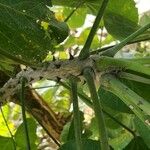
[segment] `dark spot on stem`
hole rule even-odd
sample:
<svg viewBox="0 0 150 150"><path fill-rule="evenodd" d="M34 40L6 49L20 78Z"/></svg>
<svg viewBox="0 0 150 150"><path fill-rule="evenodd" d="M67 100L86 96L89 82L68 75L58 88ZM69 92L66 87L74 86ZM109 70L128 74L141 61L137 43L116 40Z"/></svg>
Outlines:
<svg viewBox="0 0 150 150"><path fill-rule="evenodd" d="M39 78L40 80L44 78L42 77L41 75Z"/></svg>
<svg viewBox="0 0 150 150"><path fill-rule="evenodd" d="M137 105L142 105L144 103L142 101L138 101Z"/></svg>
<svg viewBox="0 0 150 150"><path fill-rule="evenodd" d="M74 57L70 52L69 54L69 60L73 60L74 58Z"/></svg>
<svg viewBox="0 0 150 150"><path fill-rule="evenodd" d="M56 69L59 69L61 66L61 64L55 64Z"/></svg>
<svg viewBox="0 0 150 150"><path fill-rule="evenodd" d="M59 83L61 79L60 77L56 77L56 82Z"/></svg>
<svg viewBox="0 0 150 150"><path fill-rule="evenodd" d="M56 61L56 59L54 55L52 61Z"/></svg>
<svg viewBox="0 0 150 150"><path fill-rule="evenodd" d="M35 79L31 77L30 79L30 83L31 82Z"/></svg>

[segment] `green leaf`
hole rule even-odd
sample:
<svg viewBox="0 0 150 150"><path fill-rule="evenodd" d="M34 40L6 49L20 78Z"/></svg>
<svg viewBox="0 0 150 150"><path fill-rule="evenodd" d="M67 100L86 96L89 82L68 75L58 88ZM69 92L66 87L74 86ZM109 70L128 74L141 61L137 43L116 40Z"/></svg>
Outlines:
<svg viewBox="0 0 150 150"><path fill-rule="evenodd" d="M63 25L65 24L61 22L59 22L55 19L53 14L46 5L47 3L46 1L40 0L32 0L34 1L26 0L14 0L6 1L0 0L0 48L5 51L12 55L14 55L20 58L25 60L36 61L40 61L44 59L48 52L53 50L52 49L53 45L57 43L57 42L61 42L66 38L68 34L68 30L67 25ZM57 37L56 33L58 33Z"/></svg>
<svg viewBox="0 0 150 150"><path fill-rule="evenodd" d="M134 119L134 124L136 129L140 135L143 139L143 141L146 143L144 144L148 144L147 145L150 149L150 136L149 132L150 134L150 129L145 126L141 121L141 119L140 121L137 117L135 118Z"/></svg>
<svg viewBox="0 0 150 150"><path fill-rule="evenodd" d="M126 150L149 150L149 149L146 145L141 137L136 137L123 149Z"/></svg>
<svg viewBox="0 0 150 150"><path fill-rule="evenodd" d="M110 91L103 90L105 89L100 88L98 92L99 94L100 99L102 103L103 108L105 106L106 106L114 110L116 110L122 112L128 113L132 113L130 109L119 99L121 98L119 98L115 95L114 94L109 92Z"/></svg>
<svg viewBox="0 0 150 150"><path fill-rule="evenodd" d="M76 28L81 27L84 23L87 12L87 9L85 8L78 8L69 19L67 22L67 24L68 24L70 28ZM63 13L65 18L67 18L73 10L73 8L65 7L64 6Z"/></svg>
<svg viewBox="0 0 150 150"><path fill-rule="evenodd" d="M123 129L119 130L120 129L116 130L112 129L111 132L112 132L112 136L115 136L110 139L110 144L113 148L115 150L122 150L127 144L128 146L128 144L131 140L132 139L132 135L127 132L122 130Z"/></svg>
<svg viewBox="0 0 150 150"><path fill-rule="evenodd" d="M136 31L138 28L138 12L136 6L135 8L135 4L134 0L111 0L108 5L107 10L104 16L104 23L107 30L107 31L117 39L121 40L128 36L132 33Z"/></svg>
<svg viewBox="0 0 150 150"><path fill-rule="evenodd" d="M90 140L91 139L86 139L82 141L84 149L87 150L100 150L100 146L98 145L100 145L98 141ZM66 143L59 148L59 150L76 150L76 148L75 141L70 141Z"/></svg>
<svg viewBox="0 0 150 150"><path fill-rule="evenodd" d="M14 138L15 136L15 140L18 147L22 149L20 150L26 150L26 144L25 140L26 141L24 128L24 124L22 123L18 128L16 132ZM36 148L35 142L37 137L36 134L36 123L33 119L29 118L28 117L27 122L28 127L30 142L31 148L34 149Z"/></svg>
<svg viewBox="0 0 150 150"><path fill-rule="evenodd" d="M149 23L150 21L150 11L148 11L144 13L140 19L139 23L142 27L143 26Z"/></svg>
<svg viewBox="0 0 150 150"><path fill-rule="evenodd" d="M132 90L136 93L138 93L138 95L142 97L146 100L150 102L149 86L150 85L146 84L134 81L122 79L120 80L125 84Z"/></svg>
<svg viewBox="0 0 150 150"><path fill-rule="evenodd" d="M14 149L13 142L11 138L7 137L0 136L0 149L3 150L13 150Z"/></svg>

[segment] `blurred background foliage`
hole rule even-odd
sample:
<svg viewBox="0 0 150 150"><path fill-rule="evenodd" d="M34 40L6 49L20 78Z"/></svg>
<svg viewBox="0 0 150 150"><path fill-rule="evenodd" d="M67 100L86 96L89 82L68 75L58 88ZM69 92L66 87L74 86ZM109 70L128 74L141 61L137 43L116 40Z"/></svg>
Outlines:
<svg viewBox="0 0 150 150"><path fill-rule="evenodd" d="M54 14L54 19L52 16L49 24L53 22L52 27L53 25L52 31L47 30L47 24L43 22L40 27L47 31L41 30L43 37L41 37L45 40L40 47L40 53L41 51L41 46L45 51L40 56L44 61L52 60L54 55L56 59L68 59L70 54L77 57L85 42L95 18L99 5L99 0L92 1L92 0L79 1L62 0L64 1L56 0L51 0L54 6L49 8ZM99 89L99 93L104 93L100 95L104 109L111 114L112 118L107 114L105 114L107 130L108 130L109 142L113 149L118 150L123 149L128 150L132 147L144 150L150 148L150 143L149 145L150 138L149 129L145 128L142 123L129 109L119 98L103 89ZM127 36L145 24L150 22L150 10L139 15L137 9L133 0L121 0L121 2L114 0L108 7L106 12L92 43L91 47L92 51L96 50L103 47L114 45ZM25 149L22 122L21 109L19 105L18 105L11 102L1 107L0 120L0 144L1 150L12 150L14 146L14 139L18 150L23 150ZM33 84L31 88L35 88L38 93L55 113L66 117L72 113L72 105L70 99L70 94L68 89L58 85L57 82L46 80L42 80ZM39 124L28 114L28 118L27 120L29 127L29 131L32 149L50 150L59 148L56 143L50 138ZM82 114L83 128L83 138L89 138L88 144L89 143L94 145L92 140L98 140L98 130L93 110L87 105L80 100L80 109ZM136 58L146 57L150 56L150 41L144 41L139 43L135 43L124 47L121 52L120 50L115 57ZM59 150L65 150L69 144L72 149L74 144L75 143L69 141L74 139L74 133L73 135L74 128L72 124L72 117L69 122L64 127L60 139L63 144L67 142L70 143L66 146L65 145ZM9 76L12 76L15 69L16 63L0 55L0 70L4 72ZM81 84L79 87L80 93L84 93L88 99L89 97L89 92L86 85ZM66 32L59 35L61 39L54 38L56 37L55 32L57 30L61 31L61 28ZM53 39L52 40L50 45L44 45L50 33ZM139 39L145 37L150 39L150 31L146 31ZM24 57L27 53L21 52L22 57L27 60L31 60L30 55ZM28 45L38 50L38 39L35 39L35 45ZM144 96L149 97L147 86ZM47 50L47 46L54 50L52 51ZM74 12L68 19L67 17L74 11ZM141 85L140 87L141 93L143 93ZM62 81L67 85L68 85L68 82ZM125 127L121 126L120 123L125 125ZM64 21L68 26L62 23ZM12 140L11 133L14 137ZM45 22L48 21L46 17ZM29 37L33 38L31 34ZM135 135L139 137L134 138ZM68 29L69 26L70 32ZM69 33L67 38L68 31Z"/></svg>

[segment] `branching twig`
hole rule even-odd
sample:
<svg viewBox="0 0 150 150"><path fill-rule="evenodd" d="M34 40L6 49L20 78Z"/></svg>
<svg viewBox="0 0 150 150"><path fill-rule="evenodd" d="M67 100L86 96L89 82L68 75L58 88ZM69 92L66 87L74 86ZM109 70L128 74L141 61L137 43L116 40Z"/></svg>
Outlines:
<svg viewBox="0 0 150 150"><path fill-rule="evenodd" d="M100 8L94 23L89 34L85 44L82 50L81 51L80 55L79 56L80 59L84 59L88 57L90 55L89 50L90 52L90 47L93 40L94 36L96 32L102 17L104 13L104 12L109 0L103 0L102 4Z"/></svg>

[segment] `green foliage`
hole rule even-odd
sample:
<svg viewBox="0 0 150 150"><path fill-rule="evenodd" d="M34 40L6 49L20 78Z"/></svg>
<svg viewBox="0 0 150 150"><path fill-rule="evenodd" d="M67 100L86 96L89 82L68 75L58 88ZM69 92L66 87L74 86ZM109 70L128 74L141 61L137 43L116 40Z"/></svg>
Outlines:
<svg viewBox="0 0 150 150"><path fill-rule="evenodd" d="M16 72L20 71L20 64L28 65L33 64L38 64L44 61L50 61L57 74L56 79L59 79L59 68L64 74L65 78L58 83L44 79L36 82L35 86L31 85L32 90L36 90L39 95L38 99L36 99L48 115L50 107L54 120L58 123L56 125L52 122L52 127L46 125L44 127L49 136L50 134L48 129L56 126L59 131L63 128L62 132L56 131L56 137L48 136L52 140L58 144L60 142L59 150L96 150L100 149L105 150L111 148L118 150L146 150L150 149L150 96L149 92L150 86L150 63L148 47L149 42L140 44L136 44L137 51L144 52L139 56L148 56L145 58L116 58L115 54L128 44L144 41L150 39L150 16L149 11L142 15L139 15L134 0L111 0L107 1L97 0L51 0L18 0L0 0L0 70L7 76L6 80L13 75L11 83L15 82L18 91L20 87L19 78L15 78ZM13 104L3 106L4 116L0 113L0 149L5 150L13 150L15 145L17 150L25 150L27 146L25 137L24 124L16 123L20 118L20 106ZM32 150L40 149L44 135L43 129L37 137L37 124L32 118L27 119L29 137ZM74 87L77 83L68 84L68 79L73 68L63 68L63 66L57 68L58 59L63 59L65 65L70 62L79 61L79 65L83 62L81 67L75 75L78 80L78 86ZM86 19L89 14L98 18L93 27L83 24L88 21ZM84 63L85 60L81 60L92 55L91 50L97 55L91 56L94 69ZM37 77L41 78L45 74L52 75L44 69L39 72L32 77ZM117 39L121 42L112 47L106 46L112 43L117 43ZM36 113L42 110L33 109L35 120L36 118ZM129 52L125 51L126 54L132 53L132 47L128 46ZM17 98L15 96L9 95L16 104ZM12 88L11 86L5 92L9 94ZM31 102L27 98L23 106ZM71 54L78 57L79 59L73 59ZM46 121L50 121L48 117L44 115ZM77 96L79 100L79 108L77 105ZM100 9L106 3L106 8ZM72 96L69 94L72 86ZM72 110L72 100L75 102ZM0 84L5 81L1 82L1 71L0 73ZM72 111L76 114L72 118ZM87 81L84 85L82 79ZM40 123L44 120L37 120ZM51 87L42 88L50 85ZM28 90L27 92L21 94L28 94ZM82 51L82 59L80 56ZM84 64L87 68L83 68ZM66 74L68 75L66 80ZM6 88L8 83L6 82Z"/></svg>
<svg viewBox="0 0 150 150"><path fill-rule="evenodd" d="M150 138L150 134L146 134L150 132L150 130L147 126L146 128L145 125L136 117L134 120L135 127L136 129L139 133L143 141L144 141L148 148L150 148L150 142L149 144Z"/></svg>
<svg viewBox="0 0 150 150"><path fill-rule="evenodd" d="M26 150L27 146L26 147L26 142L24 141L26 141L25 137L24 128L24 124L22 123L18 128L14 136L15 138L16 143L17 147L21 150ZM30 139L31 150L32 148L33 150L36 149L36 144L35 144L37 136L36 135L36 127L37 127L36 123L33 119L29 118L28 120L27 118L28 130L30 132L28 132Z"/></svg>
<svg viewBox="0 0 150 150"><path fill-rule="evenodd" d="M104 107L106 106L111 108L112 109L122 112L128 113L132 113L130 110L118 97L111 93L101 88L99 90L99 95L100 99L102 102L103 107Z"/></svg>
<svg viewBox="0 0 150 150"><path fill-rule="evenodd" d="M54 45L58 42L61 42L67 37L68 33L68 28L66 24L62 22L58 22L54 17L52 12L48 9L46 5L47 3L41 0L35 0L31 1L19 0L5 1L1 0L0 3L0 48L5 51L14 56L16 56L25 60L34 61L39 61L43 60L49 51L52 51L53 45Z"/></svg>
<svg viewBox="0 0 150 150"><path fill-rule="evenodd" d="M88 139L86 139L82 141L84 149L89 150L100 150L99 143L100 142ZM76 149L75 141L70 141L66 143L59 148L59 150L71 150L69 149L73 150L77 150Z"/></svg>
<svg viewBox="0 0 150 150"><path fill-rule="evenodd" d="M112 0L108 5L107 10L104 16L104 22L105 26L109 33L115 37L115 38L120 40L123 39L131 34L137 30L138 24L138 11L135 5L135 4L134 0Z"/></svg>
<svg viewBox="0 0 150 150"><path fill-rule="evenodd" d="M4 137L0 136L0 144L1 150L13 150L14 148L12 139L8 137Z"/></svg>
<svg viewBox="0 0 150 150"><path fill-rule="evenodd" d="M149 149L145 144L142 138L138 137L136 137L128 144L129 145L125 147L124 150L134 150L132 149L138 150L142 150L140 149L144 150L148 150Z"/></svg>
<svg viewBox="0 0 150 150"><path fill-rule="evenodd" d="M25 137L24 128L23 122L18 128L14 136L14 139L16 144L16 148L19 150L26 150L26 146L25 139L26 141ZM34 120L30 118L31 119L27 119L28 126L30 139L31 147L34 150L36 150L36 145L35 143L37 138L36 133L36 127L37 127L35 122ZM1 150L13 150L14 148L13 142L12 138L8 137L0 136L0 144Z"/></svg>

